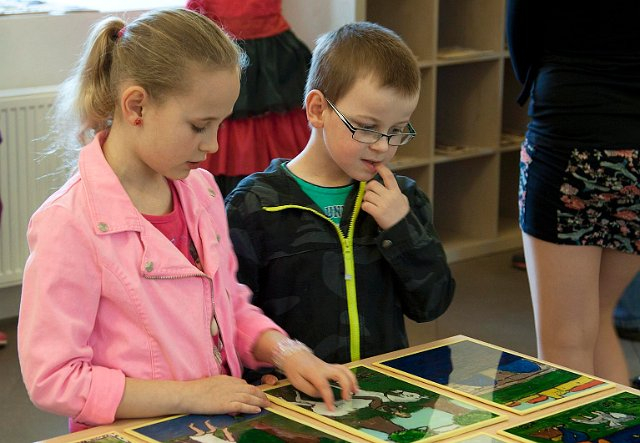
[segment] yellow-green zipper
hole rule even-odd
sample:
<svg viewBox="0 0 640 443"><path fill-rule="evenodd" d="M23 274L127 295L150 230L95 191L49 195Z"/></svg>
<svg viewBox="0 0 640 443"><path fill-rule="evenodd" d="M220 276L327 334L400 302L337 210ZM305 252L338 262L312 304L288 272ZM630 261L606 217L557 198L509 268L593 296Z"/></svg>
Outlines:
<svg viewBox="0 0 640 443"><path fill-rule="evenodd" d="M300 205L285 205L270 207L263 207L263 209L270 212L274 212L290 208L295 208L311 212L328 221L336 230L341 243L345 268L345 282L350 330L350 353L351 361L360 360L360 330L355 277L355 266L353 252L353 239L355 228L355 224L360 208L366 184L366 182L360 182L357 196L353 211L350 219L347 237L344 236L340 228L326 215L311 208Z"/></svg>

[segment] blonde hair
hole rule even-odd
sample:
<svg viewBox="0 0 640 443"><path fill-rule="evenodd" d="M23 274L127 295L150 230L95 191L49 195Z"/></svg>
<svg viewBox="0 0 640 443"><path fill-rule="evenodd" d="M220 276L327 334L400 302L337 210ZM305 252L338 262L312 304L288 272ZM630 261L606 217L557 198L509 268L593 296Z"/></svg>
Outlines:
<svg viewBox="0 0 640 443"><path fill-rule="evenodd" d="M129 24L117 17L108 17L94 25L74 72L62 85L52 113L51 151L62 151L67 167L75 163L78 150L90 141L97 132L110 127L121 87L126 81L143 87L153 100L160 103L170 95L176 95L186 91L189 86L185 81L186 73L194 64L213 69L243 69L246 65L246 54L213 21L196 12L180 8L149 11Z"/></svg>
<svg viewBox="0 0 640 443"><path fill-rule="evenodd" d="M391 87L405 96L413 96L420 91L420 71L415 56L403 40L394 32L378 24L367 22L348 23L336 30L323 35L317 40L313 55L305 89L305 95L313 89L321 90L331 101L337 101L346 94L358 79L372 75L384 87Z"/></svg>

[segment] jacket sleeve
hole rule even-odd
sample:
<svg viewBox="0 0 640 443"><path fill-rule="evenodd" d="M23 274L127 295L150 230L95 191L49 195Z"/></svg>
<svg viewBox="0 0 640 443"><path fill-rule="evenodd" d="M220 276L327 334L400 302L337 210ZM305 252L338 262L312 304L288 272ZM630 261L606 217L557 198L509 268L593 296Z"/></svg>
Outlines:
<svg viewBox="0 0 640 443"><path fill-rule="evenodd" d="M251 303L252 292L246 285L239 282L236 277L238 267L236 255L234 253L231 241L228 237L225 242L227 244L230 256L228 272L232 277L232 282L228 286L231 292L230 295L233 307L236 326L235 343L235 351L245 367L252 369L270 365L270 363L256 360L254 356L254 348L257 341L262 334L268 330L275 330L286 336L289 335L267 316L263 312L260 308Z"/></svg>
<svg viewBox="0 0 640 443"><path fill-rule="evenodd" d="M228 294L233 307L233 314L235 321L235 351L244 365L252 369L267 365L267 363L256 360L253 353L256 342L261 335L268 330L275 330L286 336L286 332L265 315L261 309L251 303L251 291L246 285L239 282L237 278L238 268L238 261L229 234L229 226L225 214L224 202L220 198L216 216L219 221L218 225L219 231L222 235L220 240L228 255L226 259L227 285Z"/></svg>
<svg viewBox="0 0 640 443"><path fill-rule="evenodd" d="M229 226L230 235L238 261L238 280L250 288L254 297L259 297L260 292L259 277L262 262L260 249L261 241L261 231L253 226L252 221L261 208L256 196L249 192L233 192L226 198L226 209Z"/></svg>
<svg viewBox="0 0 640 443"><path fill-rule="evenodd" d="M122 371L92 364L93 354L90 339L100 300L101 288L101 273L89 232L69 209L54 205L35 214L30 221L27 234L30 252L24 272L18 331L18 351L23 378L29 395L34 404L44 410L57 414L72 417L75 421L91 425L112 423L124 391L125 376Z"/></svg>
<svg viewBox="0 0 640 443"><path fill-rule="evenodd" d="M451 274L443 247L434 229L431 205L425 194L414 183L403 190L409 200L411 209L407 216L391 228L380 233L376 241L381 252L393 270L397 279L396 295L400 297L404 314L414 321L421 322L434 320L446 311L452 300L455 287L455 282Z"/></svg>

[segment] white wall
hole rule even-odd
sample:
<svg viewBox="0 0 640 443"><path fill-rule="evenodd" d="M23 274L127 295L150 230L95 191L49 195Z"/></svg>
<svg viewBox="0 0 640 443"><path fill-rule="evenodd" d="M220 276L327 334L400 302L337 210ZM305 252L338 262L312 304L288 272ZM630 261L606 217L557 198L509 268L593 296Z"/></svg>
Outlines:
<svg viewBox="0 0 640 443"><path fill-rule="evenodd" d="M321 34L347 23L360 19L364 16L363 1L353 0L282 0L283 8L283 13L289 22L294 33L310 47L308 48L313 48L315 43L315 39Z"/></svg>
<svg viewBox="0 0 640 443"><path fill-rule="evenodd" d="M62 15L43 15L33 14L0 16L0 90L57 84L66 78L78 57L91 25L110 13L86 12L78 12ZM356 19L357 0L283 0L283 12L297 36L312 49L316 37L320 34ZM130 20L139 15L140 11L129 11L125 13L112 13Z"/></svg>
<svg viewBox="0 0 640 443"><path fill-rule="evenodd" d="M123 17L128 21L139 15L140 11L102 13L96 12L78 12L61 15L45 15L33 14L0 16L0 91L12 89L57 85L65 79L77 60L91 25L107 15L117 15ZM283 0L283 12L297 36L312 49L317 35L364 16L362 0ZM18 314L20 287L0 289L0 318L8 318ZM8 220L5 213L2 220Z"/></svg>
<svg viewBox="0 0 640 443"><path fill-rule="evenodd" d="M78 57L91 25L108 14L93 12L80 12L63 15L17 15L0 17L0 58L2 65L0 72L0 89L26 88L36 86L45 86L58 84L66 78ZM121 15L134 18L140 12L129 12Z"/></svg>

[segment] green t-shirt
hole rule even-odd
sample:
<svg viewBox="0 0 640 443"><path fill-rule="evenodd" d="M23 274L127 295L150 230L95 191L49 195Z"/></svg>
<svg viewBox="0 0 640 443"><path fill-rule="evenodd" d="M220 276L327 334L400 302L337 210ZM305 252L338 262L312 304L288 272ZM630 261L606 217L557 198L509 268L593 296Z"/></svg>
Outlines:
<svg viewBox="0 0 640 443"><path fill-rule="evenodd" d="M322 209L324 214L332 220L335 224L339 225L343 214L344 204L353 187L353 184L337 187L324 187L312 184L298 177L289 170L283 162L282 167L290 176L294 178L304 192L310 197L312 201Z"/></svg>

